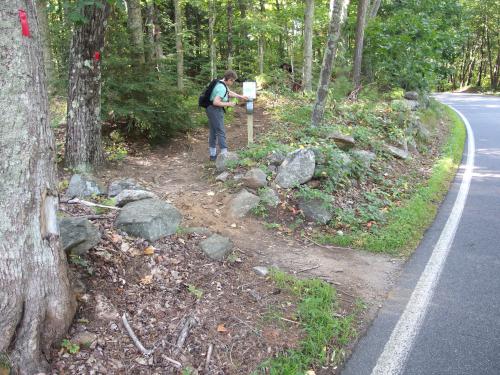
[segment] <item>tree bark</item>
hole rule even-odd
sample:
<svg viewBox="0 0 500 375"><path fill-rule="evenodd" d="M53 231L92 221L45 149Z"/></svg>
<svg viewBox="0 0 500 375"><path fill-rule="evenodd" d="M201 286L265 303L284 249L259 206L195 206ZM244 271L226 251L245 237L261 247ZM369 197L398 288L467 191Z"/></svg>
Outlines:
<svg viewBox="0 0 500 375"><path fill-rule="evenodd" d="M368 4L368 0L359 0L358 5L357 16L356 33L355 46L353 66L353 84L355 89L358 88L361 83L361 72L362 60L364 37L365 27L366 23L365 21Z"/></svg>
<svg viewBox="0 0 500 375"><path fill-rule="evenodd" d="M145 64L144 43L144 36L143 31L142 20L141 7L140 0L127 0L127 5L128 12L127 25L129 30L133 53L135 60L140 64Z"/></svg>
<svg viewBox="0 0 500 375"><path fill-rule="evenodd" d="M52 59L52 53L50 39L50 34L48 24L47 4L47 0L39 0L36 4L40 31L42 38L43 54L45 71L47 77L48 87L50 87L54 78L54 69Z"/></svg>
<svg viewBox="0 0 500 375"><path fill-rule="evenodd" d="M0 114L0 148L0 264L0 353L7 354L13 368L13 373L30 374L48 371L47 360L50 354L50 346L61 339L71 323L76 308L69 284L66 257L60 246L56 214L58 199L55 163L55 143L48 119L48 102L41 47L42 43L36 15L36 6L34 0L11 0L3 2L0 11L3 31L0 35L0 48L2 55L0 62L0 102L2 110ZM27 16L31 37L22 36L20 29L18 10L24 10Z"/></svg>
<svg viewBox="0 0 500 375"><path fill-rule="evenodd" d="M101 58L103 50L106 22L109 12L109 3L105 0L102 7L94 5L86 6L83 11L85 16L88 21L84 24L75 26L70 49L69 78L67 113L67 125L65 162L67 166L83 172L92 170L103 162L103 154L101 140L101 123L100 116L101 102Z"/></svg>
<svg viewBox="0 0 500 375"><path fill-rule="evenodd" d="M174 0L175 23L176 43L177 65L177 87L181 92L184 88L183 80L184 78L184 60L182 36L183 29L182 26L182 16L180 4L180 0Z"/></svg>
<svg viewBox="0 0 500 375"><path fill-rule="evenodd" d="M227 20L228 24L227 43L227 67L228 69L232 69L233 65L233 5L231 0L228 0L227 5Z"/></svg>
<svg viewBox="0 0 500 375"><path fill-rule="evenodd" d="M350 0L336 0L334 6L329 26L327 45L325 49L318 87L317 92L317 98L313 109L311 125L314 127L320 125L323 120L324 113L329 84L334 63L337 50L337 46L343 24L346 18L347 10Z"/></svg>
<svg viewBox="0 0 500 375"><path fill-rule="evenodd" d="M215 57L216 53L214 36L215 16L215 7L214 0L209 0L209 38L210 54L211 80L215 79L216 75L216 64Z"/></svg>
<svg viewBox="0 0 500 375"><path fill-rule="evenodd" d="M381 0L374 0L370 8L369 17L371 19L375 18L377 14L381 4Z"/></svg>
<svg viewBox="0 0 500 375"><path fill-rule="evenodd" d="M149 55L148 57L150 61L160 60L164 56L162 47L160 41L160 28L157 23L156 8L153 0L147 0L147 19L146 23L148 32L148 39L150 47L149 50Z"/></svg>
<svg viewBox="0 0 500 375"><path fill-rule="evenodd" d="M308 92L312 90L312 74L313 46L313 32L314 10L314 0L306 0L306 7L304 25L304 54L303 77L303 89Z"/></svg>
<svg viewBox="0 0 500 375"><path fill-rule="evenodd" d="M261 32L259 36L258 45L258 57L259 73L261 76L264 72L264 52L265 38L264 33ZM262 18L261 21L264 19L265 5L263 0L260 0L260 14Z"/></svg>

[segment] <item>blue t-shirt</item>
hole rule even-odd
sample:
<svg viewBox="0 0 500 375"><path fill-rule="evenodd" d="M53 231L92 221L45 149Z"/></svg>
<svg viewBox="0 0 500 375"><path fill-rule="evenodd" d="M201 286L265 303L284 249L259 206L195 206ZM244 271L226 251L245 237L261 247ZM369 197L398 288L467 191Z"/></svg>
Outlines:
<svg viewBox="0 0 500 375"><path fill-rule="evenodd" d="M214 100L216 96L220 97L222 102L228 102L229 100L229 92L226 88L225 84L218 82L215 86L210 96L210 102Z"/></svg>

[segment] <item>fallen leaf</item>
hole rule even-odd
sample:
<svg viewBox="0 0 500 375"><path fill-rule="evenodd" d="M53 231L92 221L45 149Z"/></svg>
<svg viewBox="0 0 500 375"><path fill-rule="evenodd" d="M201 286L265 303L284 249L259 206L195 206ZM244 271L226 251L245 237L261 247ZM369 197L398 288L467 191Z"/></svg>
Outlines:
<svg viewBox="0 0 500 375"><path fill-rule="evenodd" d="M153 276L151 275L147 275L143 277L140 281L142 284L147 285L151 284L152 282Z"/></svg>
<svg viewBox="0 0 500 375"><path fill-rule="evenodd" d="M116 243L121 241L122 240L122 236L119 235L115 233L111 235L112 242Z"/></svg>
<svg viewBox="0 0 500 375"><path fill-rule="evenodd" d="M121 247L121 251L126 252L130 249L130 245L128 243L124 242L122 242Z"/></svg>
<svg viewBox="0 0 500 375"><path fill-rule="evenodd" d="M146 247L143 252L145 256L146 255L153 255L154 253L155 248L151 245L147 247Z"/></svg>
<svg viewBox="0 0 500 375"><path fill-rule="evenodd" d="M219 324L217 327L217 332L222 332L220 333L227 332L227 330L224 325L225 324Z"/></svg>
<svg viewBox="0 0 500 375"><path fill-rule="evenodd" d="M234 223L232 223L231 226L232 228L236 228L238 226Z"/></svg>
<svg viewBox="0 0 500 375"><path fill-rule="evenodd" d="M216 193L212 191L208 191L206 194L209 196L214 196L215 194Z"/></svg>

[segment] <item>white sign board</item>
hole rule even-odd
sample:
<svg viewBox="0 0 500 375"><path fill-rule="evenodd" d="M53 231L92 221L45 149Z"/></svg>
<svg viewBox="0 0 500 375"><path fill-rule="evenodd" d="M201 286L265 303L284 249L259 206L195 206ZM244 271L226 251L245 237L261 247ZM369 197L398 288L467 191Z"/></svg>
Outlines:
<svg viewBox="0 0 500 375"><path fill-rule="evenodd" d="M251 101L252 100L256 99L256 82L243 82L243 95L248 97Z"/></svg>

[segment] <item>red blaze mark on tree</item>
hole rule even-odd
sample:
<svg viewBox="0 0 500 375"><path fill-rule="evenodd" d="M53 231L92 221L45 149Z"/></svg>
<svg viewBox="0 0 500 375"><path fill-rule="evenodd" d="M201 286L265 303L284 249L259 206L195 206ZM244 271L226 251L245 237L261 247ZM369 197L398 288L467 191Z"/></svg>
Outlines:
<svg viewBox="0 0 500 375"><path fill-rule="evenodd" d="M28 37L30 37L29 25L28 24L27 15L25 11L23 10L19 10L19 16L21 24L22 30L22 35Z"/></svg>
<svg viewBox="0 0 500 375"><path fill-rule="evenodd" d="M95 51L94 54L94 61L97 62L99 61L101 56L100 57L100 53L99 51Z"/></svg>

